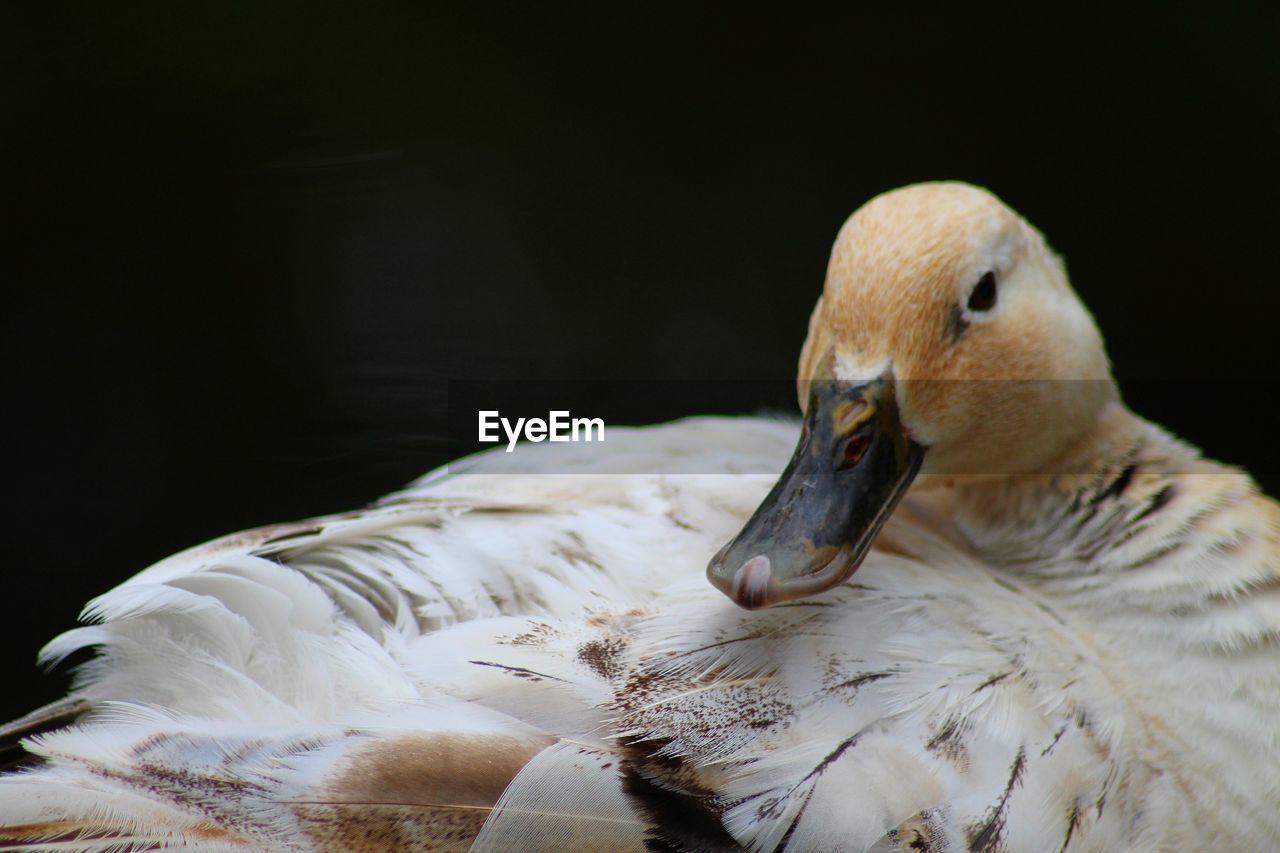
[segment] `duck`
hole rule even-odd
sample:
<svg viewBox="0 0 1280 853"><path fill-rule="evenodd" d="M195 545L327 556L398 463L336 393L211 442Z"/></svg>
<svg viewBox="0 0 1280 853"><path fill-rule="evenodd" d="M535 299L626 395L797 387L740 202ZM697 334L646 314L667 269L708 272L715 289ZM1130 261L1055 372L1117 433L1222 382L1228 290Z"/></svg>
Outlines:
<svg viewBox="0 0 1280 853"><path fill-rule="evenodd" d="M41 653L46 664L96 648L65 699L0 728L0 741L22 754L0 778L0 848L27 850L402 850L957 851L1263 850L1280 848L1280 511L1245 472L1216 462L1124 406L1097 326L1041 234L986 189L941 181L892 190L867 201L840 228L796 371L800 418L696 417L648 428L610 427L605 444L524 444L459 460L362 510L234 534L165 559L89 603L82 625L58 636Z"/></svg>

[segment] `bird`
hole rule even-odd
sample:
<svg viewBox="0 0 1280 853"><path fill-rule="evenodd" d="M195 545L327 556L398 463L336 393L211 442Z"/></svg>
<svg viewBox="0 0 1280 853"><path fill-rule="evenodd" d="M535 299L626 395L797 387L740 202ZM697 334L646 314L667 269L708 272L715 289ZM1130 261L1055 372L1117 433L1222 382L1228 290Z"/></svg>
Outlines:
<svg viewBox="0 0 1280 853"><path fill-rule="evenodd" d="M94 647L67 698L0 728L0 742L21 756L0 779L0 848L28 850L316 850L1042 851L1280 850L1280 512L1246 472L1219 463L1124 406L1098 328L1042 234L985 188L937 181L890 190L864 203L840 228L796 371L800 418L702 416L646 428L609 427L605 443L523 444L462 459L361 510L234 534L165 559L89 603L82 624L53 639L41 654L46 664Z"/></svg>

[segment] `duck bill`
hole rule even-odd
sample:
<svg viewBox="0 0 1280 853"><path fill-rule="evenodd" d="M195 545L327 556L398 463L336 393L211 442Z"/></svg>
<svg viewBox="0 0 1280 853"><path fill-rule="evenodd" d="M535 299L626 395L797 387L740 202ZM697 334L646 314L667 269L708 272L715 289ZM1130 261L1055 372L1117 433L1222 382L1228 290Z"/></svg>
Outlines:
<svg viewBox="0 0 1280 853"><path fill-rule="evenodd" d="M756 609L820 593L847 580L859 567L874 539L920 469L924 449L909 438L899 419L892 378L884 377L863 384L821 379L810 382L807 411L799 443L783 475L740 533L712 559L707 571L710 582L743 608Z"/></svg>

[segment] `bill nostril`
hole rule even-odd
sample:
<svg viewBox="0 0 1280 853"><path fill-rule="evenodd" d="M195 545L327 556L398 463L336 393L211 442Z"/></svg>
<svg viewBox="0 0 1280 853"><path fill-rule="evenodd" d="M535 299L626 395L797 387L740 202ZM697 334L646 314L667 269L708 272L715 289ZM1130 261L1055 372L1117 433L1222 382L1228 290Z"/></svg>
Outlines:
<svg viewBox="0 0 1280 853"><path fill-rule="evenodd" d="M863 436L853 436L844 445L841 460L836 470L843 470L855 466L861 460L869 445L869 439Z"/></svg>

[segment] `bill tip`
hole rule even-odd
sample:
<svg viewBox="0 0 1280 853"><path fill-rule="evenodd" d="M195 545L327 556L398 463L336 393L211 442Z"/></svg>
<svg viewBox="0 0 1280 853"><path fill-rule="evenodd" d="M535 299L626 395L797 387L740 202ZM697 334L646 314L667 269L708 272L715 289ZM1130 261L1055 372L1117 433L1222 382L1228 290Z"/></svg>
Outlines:
<svg viewBox="0 0 1280 853"><path fill-rule="evenodd" d="M739 567L735 573L729 590L730 596L736 603L745 608L754 609L764 606L767 602L772 578L772 569L768 557L760 554L748 560Z"/></svg>

